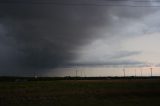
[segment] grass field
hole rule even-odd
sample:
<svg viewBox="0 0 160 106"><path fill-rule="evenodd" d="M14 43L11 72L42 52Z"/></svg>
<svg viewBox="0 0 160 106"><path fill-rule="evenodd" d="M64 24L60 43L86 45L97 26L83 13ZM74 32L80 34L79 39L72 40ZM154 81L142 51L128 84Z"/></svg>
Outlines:
<svg viewBox="0 0 160 106"><path fill-rule="evenodd" d="M160 106L160 80L158 79L131 79L127 80L127 79L122 80L124 79L119 80L117 79L115 80L65 80L43 81L35 81L13 82L5 82L1 81L0 84L0 106Z"/></svg>

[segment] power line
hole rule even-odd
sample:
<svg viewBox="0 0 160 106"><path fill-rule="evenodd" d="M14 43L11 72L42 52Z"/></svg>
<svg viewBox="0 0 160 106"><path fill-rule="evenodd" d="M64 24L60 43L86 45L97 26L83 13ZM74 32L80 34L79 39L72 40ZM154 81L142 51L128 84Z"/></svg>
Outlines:
<svg viewBox="0 0 160 106"><path fill-rule="evenodd" d="M155 2L160 2L160 0L148 1L150 0L101 0L101 1L114 2L150 2L148 3Z"/></svg>
<svg viewBox="0 0 160 106"><path fill-rule="evenodd" d="M52 3L57 2L62 3L66 3L70 2L71 3L72 2L73 3L73 0L69 1L67 0L67 2L63 1L65 0L60 1L62 0L13 0L15 1L11 0L1 0L0 3ZM94 0L96 1L90 0L91 1L87 0L76 0L78 1L75 0L74 2L95 2L93 3L98 2L96 3L101 2L115 2L113 3L118 2L150 2L148 3L160 2L160 0L152 0L154 1L146 0Z"/></svg>
<svg viewBox="0 0 160 106"><path fill-rule="evenodd" d="M58 2L56 1L61 2L67 1L68 2L72 1L85 2L83 1L87 2L92 1L98 2L96 1L103 1L116 2L124 2L122 1L127 2L160 2L160 0L0 0L3 2Z"/></svg>

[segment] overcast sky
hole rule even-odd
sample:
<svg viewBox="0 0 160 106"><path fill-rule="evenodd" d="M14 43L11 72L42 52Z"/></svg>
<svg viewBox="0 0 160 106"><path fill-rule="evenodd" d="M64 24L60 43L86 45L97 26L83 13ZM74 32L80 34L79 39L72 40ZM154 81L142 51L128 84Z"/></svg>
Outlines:
<svg viewBox="0 0 160 106"><path fill-rule="evenodd" d="M160 40L160 2L156 2L153 0L144 0L147 2L137 2L141 0L119 0L115 1L107 0L2 0L0 3L0 73L7 72L7 73L29 71L33 72L35 70L45 73L47 70L68 65L73 65L77 64L82 65L98 65L102 64L111 65L127 65L125 64L134 65L143 64L147 63L160 64L160 48L159 50Z"/></svg>

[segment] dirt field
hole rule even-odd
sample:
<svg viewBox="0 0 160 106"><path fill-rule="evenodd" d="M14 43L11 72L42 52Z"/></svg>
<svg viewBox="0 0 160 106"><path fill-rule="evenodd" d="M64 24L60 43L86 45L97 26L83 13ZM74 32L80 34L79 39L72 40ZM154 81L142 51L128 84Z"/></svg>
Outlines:
<svg viewBox="0 0 160 106"><path fill-rule="evenodd" d="M115 79L117 80L66 80L44 81L39 81L5 82L0 82L0 106L152 106L160 106L160 80L156 79L137 79L121 80Z"/></svg>

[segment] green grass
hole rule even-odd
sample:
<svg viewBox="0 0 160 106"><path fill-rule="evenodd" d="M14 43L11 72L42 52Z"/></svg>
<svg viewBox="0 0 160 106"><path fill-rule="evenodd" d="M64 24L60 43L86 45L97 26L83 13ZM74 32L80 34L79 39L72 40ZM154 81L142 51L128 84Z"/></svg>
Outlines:
<svg viewBox="0 0 160 106"><path fill-rule="evenodd" d="M81 81L73 80L66 80L44 81L38 81L18 82L0 82L0 106L152 106L160 106L160 80L150 79L151 80L144 79L146 80L93 80L85 80Z"/></svg>

